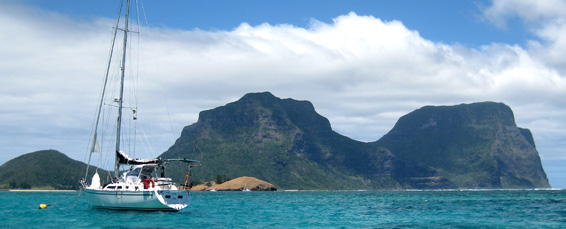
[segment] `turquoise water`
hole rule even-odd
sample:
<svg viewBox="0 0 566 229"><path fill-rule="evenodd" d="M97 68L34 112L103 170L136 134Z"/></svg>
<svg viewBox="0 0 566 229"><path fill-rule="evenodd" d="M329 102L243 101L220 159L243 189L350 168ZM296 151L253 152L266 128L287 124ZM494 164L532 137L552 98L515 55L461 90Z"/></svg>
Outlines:
<svg viewBox="0 0 566 229"><path fill-rule="evenodd" d="M144 227L181 228L270 227L282 228L313 227L412 227L416 228L429 227L439 228L468 227L521 227L559 227L566 228L566 190L516 190L514 191L322 191L290 192L193 192L193 201L189 207L180 212L154 212L118 211L90 209L82 196L77 200L78 192L0 192L0 227L49 227L72 228L112 227L132 228ZM45 209L38 209L39 203L57 203Z"/></svg>

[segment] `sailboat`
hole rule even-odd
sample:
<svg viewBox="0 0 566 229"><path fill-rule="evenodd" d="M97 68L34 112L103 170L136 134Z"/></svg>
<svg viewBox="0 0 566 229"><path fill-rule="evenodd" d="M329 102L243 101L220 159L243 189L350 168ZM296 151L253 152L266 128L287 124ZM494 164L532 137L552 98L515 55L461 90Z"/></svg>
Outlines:
<svg viewBox="0 0 566 229"><path fill-rule="evenodd" d="M247 181L242 191L245 192L250 192L251 191L248 187L247 189Z"/></svg>
<svg viewBox="0 0 566 229"><path fill-rule="evenodd" d="M122 13L119 14L114 31L114 39L112 43L108 65L95 120L90 146L87 171L84 178L79 182L82 184L87 202L93 208L115 209L120 210L179 211L188 206L191 200L190 185L186 183L191 167L200 165L199 161L188 159L164 159L160 158L146 159L131 158L123 150L122 142L123 129L123 109L131 109L135 115L136 109L124 106L124 79L126 68L126 55L129 29L128 20L130 13L130 0L126 0L125 21L122 28L119 28ZM92 154L100 151L98 139L98 128L104 105L115 109L117 117L114 130L115 146L114 173L108 172L108 177L113 177L103 184L97 169L91 179L91 183L87 183ZM120 65L119 92L111 104L105 103L105 96L113 52L118 31L123 31L122 51ZM188 164L188 171L185 178L185 184L180 188L169 178L165 176L165 170L167 163L182 162ZM119 8L121 13L123 6L123 0Z"/></svg>

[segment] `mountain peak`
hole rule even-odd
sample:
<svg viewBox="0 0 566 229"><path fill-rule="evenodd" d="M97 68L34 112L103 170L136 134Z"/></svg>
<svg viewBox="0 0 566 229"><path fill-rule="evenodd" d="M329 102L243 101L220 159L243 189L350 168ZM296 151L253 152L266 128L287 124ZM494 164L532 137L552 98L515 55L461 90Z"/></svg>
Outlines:
<svg viewBox="0 0 566 229"><path fill-rule="evenodd" d="M530 131L516 126L511 108L502 103L487 102L449 106L425 106L400 118L393 129L381 139L372 143L359 142L332 131L329 121L316 112L312 103L290 99L281 99L268 92L248 93L237 101L210 110L202 111L197 122L185 127L179 139L160 157L165 158L185 157L200 160L203 166L191 172L192 181L207 181L219 176L226 178L252 176L267 181L282 189L434 189L457 188L550 188ZM75 189L86 167L84 163L75 161L54 150L46 150L23 155L0 166L0 188L36 188ZM183 181L187 169L172 162L167 169L176 182Z"/></svg>
<svg viewBox="0 0 566 229"><path fill-rule="evenodd" d="M277 97L272 94L271 92L266 91L264 92L257 92L249 93L245 94L242 98L241 97L238 101L246 100L249 99L257 101L265 101L267 102L272 101L279 100L281 99Z"/></svg>
<svg viewBox="0 0 566 229"><path fill-rule="evenodd" d="M83 177L86 170L86 164L72 159L60 152L55 150L42 150L22 155L11 160L0 166L0 186L7 188L22 188L26 189L33 188L56 189L78 189L80 185L79 180ZM91 169L90 175L94 174L94 169Z"/></svg>
<svg viewBox="0 0 566 229"><path fill-rule="evenodd" d="M352 189L447 188L515 188L549 187L529 130L516 127L511 109L503 103L487 102L449 106L425 106L401 117L393 129L379 141L371 143L359 142L334 132L328 120L316 112L312 102L289 99L281 99L268 92L248 93L238 100L223 106L201 112L198 121L184 128L181 136L169 150L162 154L163 158L184 156L189 157L197 140L202 151L202 170L195 171L195 179L202 181L210 180L219 175L225 175L229 177L252 176L268 181L283 189Z"/></svg>
<svg viewBox="0 0 566 229"><path fill-rule="evenodd" d="M543 169L530 131L516 126L511 108L502 103L486 102L468 104L462 104L454 106L426 106L416 110L400 118L392 130L375 143L390 150L399 158L439 169L443 175L456 182L458 187L482 187L486 188L515 187L549 187L547 179Z"/></svg>

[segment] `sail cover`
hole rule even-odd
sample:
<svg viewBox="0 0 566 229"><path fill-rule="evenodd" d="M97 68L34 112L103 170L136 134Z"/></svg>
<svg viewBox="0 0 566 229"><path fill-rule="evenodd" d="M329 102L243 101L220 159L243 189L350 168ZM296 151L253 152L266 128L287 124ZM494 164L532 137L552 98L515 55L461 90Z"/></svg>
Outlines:
<svg viewBox="0 0 566 229"><path fill-rule="evenodd" d="M116 152L117 154L118 162L119 164L138 165L145 164L156 163L160 160L156 159L134 159L130 158L122 151L118 151Z"/></svg>

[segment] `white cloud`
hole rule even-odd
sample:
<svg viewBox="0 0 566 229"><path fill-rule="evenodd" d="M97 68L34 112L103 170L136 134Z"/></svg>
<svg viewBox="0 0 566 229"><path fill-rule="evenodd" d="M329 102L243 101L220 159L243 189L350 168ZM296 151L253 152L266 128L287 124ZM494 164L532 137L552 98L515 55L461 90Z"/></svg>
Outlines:
<svg viewBox="0 0 566 229"><path fill-rule="evenodd" d="M527 41L527 50L520 50L521 54L518 62L513 62L516 66L504 69L499 75L499 90L509 92L509 98L518 101L511 104L515 112L517 121L530 128L534 135L536 143L542 159L546 160L545 165L551 182L560 187L565 187L559 180L564 180L560 173L555 172L564 160L551 163L551 161L565 158L564 149L565 135L560 133L566 126L566 102L565 98L566 58L566 1L562 0L536 1L522 0L518 1L500 0L494 0L492 5L485 12L485 17L498 26L504 28L509 20L517 19L522 20L527 27L538 39Z"/></svg>
<svg viewBox="0 0 566 229"><path fill-rule="evenodd" d="M149 102L139 103L141 120L151 117L158 121L151 129L157 139L154 146L157 155L171 145L183 126L196 122L198 113L236 100L248 92L269 91L280 97L311 101L318 112L329 119L334 129L347 136L361 141L375 141L391 129L400 116L426 105L449 105L485 101L505 102L513 109L519 126L531 129L542 157L546 159L566 159L563 153L564 141L554 141L566 138L563 128L566 124L566 85L564 72L559 67L563 62L554 58L566 55L558 51L564 47L564 27L555 23L538 31L548 42L532 41L528 48L504 44L489 44L477 49L434 42L420 36L418 32L407 28L400 21L382 21L376 17L351 14L336 17L330 25L313 19L309 28L301 28L290 25L269 25L251 26L245 23L231 31L180 30L152 28L152 39L145 42L149 48L140 51L154 60L141 63L140 100ZM111 20L83 21L76 22L71 18L32 9L0 6L0 42L7 45L0 46L0 128L2 161L33 150L55 148L77 159L82 159L88 143L88 134L109 47ZM485 13L495 18L513 12L523 15L522 10L505 11L508 2L497 2ZM161 97L166 97L174 134L168 128L170 124ZM541 6L541 12L551 10ZM36 15L24 18L19 15Z"/></svg>
<svg viewBox="0 0 566 229"><path fill-rule="evenodd" d="M501 27L505 27L508 20L517 18L523 21L533 34L539 38L539 40L532 40L528 42L528 53L534 58L540 59L541 62L559 71L562 75L566 74L566 1L560 0L535 1L530 0L493 0L493 4L488 8L484 12L485 17L496 25Z"/></svg>
<svg viewBox="0 0 566 229"><path fill-rule="evenodd" d="M566 1L562 0L547 0L543 1L529 0L492 0L492 5L486 9L484 13L487 19L491 21L498 26L505 27L508 19L510 18L517 17L521 18L528 23L533 23L537 24L542 22L544 23L550 20L566 16Z"/></svg>

